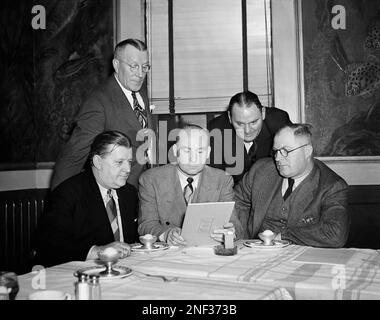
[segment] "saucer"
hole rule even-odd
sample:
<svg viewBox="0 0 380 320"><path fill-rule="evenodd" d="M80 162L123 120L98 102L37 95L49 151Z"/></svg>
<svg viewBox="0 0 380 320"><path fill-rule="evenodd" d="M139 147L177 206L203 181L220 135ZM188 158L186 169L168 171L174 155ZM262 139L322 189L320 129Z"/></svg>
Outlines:
<svg viewBox="0 0 380 320"><path fill-rule="evenodd" d="M152 248L150 249L145 248L143 244L137 244L131 245L131 250L134 252L151 252L165 250L169 248L169 246L167 243L161 242L155 242L152 246Z"/></svg>
<svg viewBox="0 0 380 320"><path fill-rule="evenodd" d="M102 272L106 270L105 266L96 266L88 267L81 269L80 269L73 273L76 277L80 274L85 274L89 276L93 275L97 275L99 276L101 280L108 280L126 277L126 276L130 276L132 273L132 269L129 268L124 266L119 266L117 265L112 267L114 270L119 272L119 274L117 275L107 276L100 274Z"/></svg>
<svg viewBox="0 0 380 320"><path fill-rule="evenodd" d="M273 240L273 243L275 244L269 245L264 245L263 241L258 239L254 239L252 240L248 240L243 243L246 246L252 248L272 249L285 247L289 245L290 245L290 241L284 240Z"/></svg>

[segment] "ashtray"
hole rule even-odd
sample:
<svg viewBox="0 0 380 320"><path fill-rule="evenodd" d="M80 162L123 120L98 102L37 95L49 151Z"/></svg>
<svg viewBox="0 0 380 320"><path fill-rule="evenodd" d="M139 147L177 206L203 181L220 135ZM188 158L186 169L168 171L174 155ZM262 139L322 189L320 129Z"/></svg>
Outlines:
<svg viewBox="0 0 380 320"><path fill-rule="evenodd" d="M218 246L214 246L214 252L216 255L229 256L236 255L238 250L236 245L232 248L225 248L224 245L216 245Z"/></svg>

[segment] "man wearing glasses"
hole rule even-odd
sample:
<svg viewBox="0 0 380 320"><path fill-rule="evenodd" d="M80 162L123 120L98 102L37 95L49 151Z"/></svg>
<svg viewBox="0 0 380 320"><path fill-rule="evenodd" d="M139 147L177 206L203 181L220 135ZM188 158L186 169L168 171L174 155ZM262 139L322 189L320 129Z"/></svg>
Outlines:
<svg viewBox="0 0 380 320"><path fill-rule="evenodd" d="M135 138L139 130L154 129L154 125L149 107L148 97L143 85L147 73L150 69L147 47L145 43L137 39L128 39L116 44L113 61L114 74L102 85L96 90L92 94L83 105L76 118L73 132L69 140L64 146L56 162L51 184L52 189L68 178L77 174L82 170L89 154L90 146L96 135L104 131L113 130L119 131L130 137L134 154L136 150L143 142ZM147 159L136 159L142 161L134 161L128 182L137 188L139 175L144 169L143 163Z"/></svg>
<svg viewBox="0 0 380 320"><path fill-rule="evenodd" d="M258 238L258 234L268 229L277 234L277 239L289 240L295 244L319 247L343 247L348 237L350 220L347 211L347 184L342 178L320 161L313 157L310 126L306 124L289 124L279 130L275 136L272 152L273 159L269 158L261 159L255 163L249 171L235 188L235 207L237 216L243 226L247 226L242 238Z"/></svg>

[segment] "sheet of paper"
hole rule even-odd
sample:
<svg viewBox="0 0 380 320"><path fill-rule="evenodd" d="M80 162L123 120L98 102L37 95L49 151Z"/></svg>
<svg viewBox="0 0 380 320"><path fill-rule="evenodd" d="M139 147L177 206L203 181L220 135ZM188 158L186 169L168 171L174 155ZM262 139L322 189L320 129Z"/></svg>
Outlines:
<svg viewBox="0 0 380 320"><path fill-rule="evenodd" d="M182 236L186 241L189 246L214 245L218 243L210 237L210 235L214 229L223 227L223 225L229 222L234 206L234 202L209 202L207 203L190 203L187 208L182 228Z"/></svg>
<svg viewBox="0 0 380 320"><path fill-rule="evenodd" d="M307 263L316 264L330 264L334 265L338 264L345 265L351 258L354 254L356 250L344 249L335 249L315 248L311 247L308 248L294 259L293 262Z"/></svg>

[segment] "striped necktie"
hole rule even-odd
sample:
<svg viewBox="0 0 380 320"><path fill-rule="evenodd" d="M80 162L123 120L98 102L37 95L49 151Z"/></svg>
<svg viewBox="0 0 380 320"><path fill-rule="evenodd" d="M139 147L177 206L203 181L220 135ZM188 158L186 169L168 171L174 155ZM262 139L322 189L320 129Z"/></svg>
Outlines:
<svg viewBox="0 0 380 320"><path fill-rule="evenodd" d="M112 196L111 189L110 189L106 191L109 199L106 205L106 209L109 220L111 224L112 231L114 235L115 241L120 241L120 233L117 218L117 212L116 205L115 201Z"/></svg>
<svg viewBox="0 0 380 320"><path fill-rule="evenodd" d="M184 198L187 206L190 201L191 203L191 199L194 191L192 184L193 180L194 182L193 178L189 177L187 179L188 184L185 186L184 191Z"/></svg>
<svg viewBox="0 0 380 320"><path fill-rule="evenodd" d="M289 178L288 179L288 187L284 195L283 194L283 199L284 201L289 197L292 192L293 186L295 181L293 180L295 179Z"/></svg>
<svg viewBox="0 0 380 320"><path fill-rule="evenodd" d="M136 96L136 92L132 92L133 104L133 108L137 118L140 123L143 129L147 127L147 117L145 109L142 108L139 103Z"/></svg>

